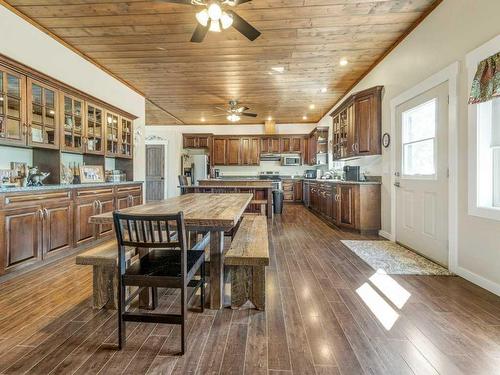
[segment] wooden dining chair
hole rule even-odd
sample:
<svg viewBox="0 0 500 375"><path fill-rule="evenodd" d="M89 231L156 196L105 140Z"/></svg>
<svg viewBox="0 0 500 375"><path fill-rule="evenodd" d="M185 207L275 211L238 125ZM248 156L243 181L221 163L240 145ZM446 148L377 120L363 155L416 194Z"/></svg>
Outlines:
<svg viewBox="0 0 500 375"><path fill-rule="evenodd" d="M188 250L183 213L160 215L129 215L114 211L113 215L118 246L119 263L118 330L118 346L120 350L126 345L126 321L138 322L174 324L181 324L181 355L186 352L186 335L187 305L191 297L201 288L201 313L204 309L205 275L205 258L204 251L194 250ZM144 288L151 288L153 297L153 311L157 306L157 288L177 288L181 290L181 310L180 314L133 312L129 311L128 307L132 301ZM126 259L126 247L147 248L149 252L133 263L127 266ZM134 286L139 288L126 298L125 292L127 286ZM188 286L193 288L192 294L187 295Z"/></svg>

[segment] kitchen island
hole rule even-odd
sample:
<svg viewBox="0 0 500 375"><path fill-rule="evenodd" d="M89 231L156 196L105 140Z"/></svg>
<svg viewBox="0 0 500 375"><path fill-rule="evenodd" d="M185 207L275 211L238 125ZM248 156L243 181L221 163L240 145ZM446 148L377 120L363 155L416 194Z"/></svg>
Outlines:
<svg viewBox="0 0 500 375"><path fill-rule="evenodd" d="M4 275L2 278L36 267L72 254L83 249L112 238L113 230L111 225L96 225L89 223L89 218L94 215L142 204L143 196L143 183L138 181L129 182L84 184L72 185L50 185L35 187L21 187L0 189L0 275Z"/></svg>

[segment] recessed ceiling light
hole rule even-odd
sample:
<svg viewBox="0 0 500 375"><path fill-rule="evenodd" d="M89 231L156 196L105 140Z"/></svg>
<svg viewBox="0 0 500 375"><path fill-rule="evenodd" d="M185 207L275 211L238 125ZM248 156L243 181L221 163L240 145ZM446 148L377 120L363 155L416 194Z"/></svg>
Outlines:
<svg viewBox="0 0 500 375"><path fill-rule="evenodd" d="M166 49L162 47L156 47L157 51L158 50L164 51Z"/></svg>
<svg viewBox="0 0 500 375"><path fill-rule="evenodd" d="M205 122L206 121L205 117L201 117L201 120L200 118L201 122Z"/></svg>
<svg viewBox="0 0 500 375"><path fill-rule="evenodd" d="M268 121L272 121L273 117L272 119L272 116L268 116L267 119Z"/></svg>
<svg viewBox="0 0 500 375"><path fill-rule="evenodd" d="M339 63L341 66L345 66L349 63L348 62L346 58L342 58Z"/></svg>
<svg viewBox="0 0 500 375"><path fill-rule="evenodd" d="M314 108L315 110L315 104L310 104L309 107L309 109L313 110Z"/></svg>
<svg viewBox="0 0 500 375"><path fill-rule="evenodd" d="M327 92L327 88L325 87L324 87L320 89L321 94L322 93L326 93Z"/></svg>
<svg viewBox="0 0 500 375"><path fill-rule="evenodd" d="M303 120L307 120L308 119L306 115L305 114L302 118Z"/></svg>
<svg viewBox="0 0 500 375"><path fill-rule="evenodd" d="M283 73L285 71L285 67L283 66L275 66L277 67L272 67L271 69L276 72L279 73Z"/></svg>

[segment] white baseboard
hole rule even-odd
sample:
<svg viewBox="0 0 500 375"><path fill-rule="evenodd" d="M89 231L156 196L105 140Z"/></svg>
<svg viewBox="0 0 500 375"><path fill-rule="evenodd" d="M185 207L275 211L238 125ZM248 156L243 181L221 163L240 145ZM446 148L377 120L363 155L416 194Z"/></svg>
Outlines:
<svg viewBox="0 0 500 375"><path fill-rule="evenodd" d="M452 272L477 285L499 296L500 296L500 284L498 284L477 274L457 265L456 270L452 270Z"/></svg>
<svg viewBox="0 0 500 375"><path fill-rule="evenodd" d="M379 230L378 235L382 237L387 239L391 241L394 241L392 234L388 232L381 230Z"/></svg>

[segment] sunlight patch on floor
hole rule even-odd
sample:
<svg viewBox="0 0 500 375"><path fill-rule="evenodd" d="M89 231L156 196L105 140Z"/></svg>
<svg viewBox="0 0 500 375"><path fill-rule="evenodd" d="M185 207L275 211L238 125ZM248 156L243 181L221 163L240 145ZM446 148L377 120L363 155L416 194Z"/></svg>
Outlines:
<svg viewBox="0 0 500 375"><path fill-rule="evenodd" d="M396 281L383 270L379 269L374 275L369 278L369 279L390 301L396 306L401 310L405 304L408 300L410 298L411 294Z"/></svg>
<svg viewBox="0 0 500 375"><path fill-rule="evenodd" d="M357 293L372 312L384 327L388 332L393 326L399 317L399 314L378 294L376 290L371 287L368 283L364 283L363 285L356 290Z"/></svg>

